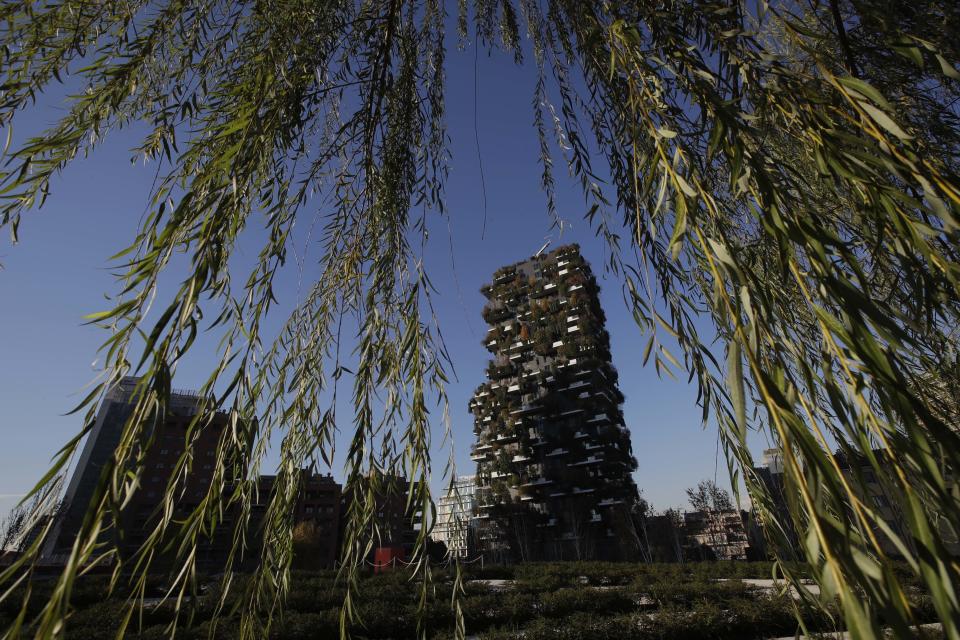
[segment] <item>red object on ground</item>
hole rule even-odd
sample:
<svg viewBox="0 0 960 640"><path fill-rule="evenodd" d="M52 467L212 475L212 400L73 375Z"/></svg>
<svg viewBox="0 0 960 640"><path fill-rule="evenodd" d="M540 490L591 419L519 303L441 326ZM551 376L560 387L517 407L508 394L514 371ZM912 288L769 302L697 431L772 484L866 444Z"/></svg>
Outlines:
<svg viewBox="0 0 960 640"><path fill-rule="evenodd" d="M405 562L405 554L402 546L386 546L376 548L374 554L374 573L379 573L391 570L394 567L400 562Z"/></svg>

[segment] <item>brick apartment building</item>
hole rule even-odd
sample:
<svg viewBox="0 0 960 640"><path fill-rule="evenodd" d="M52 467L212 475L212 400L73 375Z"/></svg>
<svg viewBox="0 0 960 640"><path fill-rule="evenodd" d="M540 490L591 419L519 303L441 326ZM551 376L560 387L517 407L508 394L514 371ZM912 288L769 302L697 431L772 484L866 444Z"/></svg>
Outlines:
<svg viewBox="0 0 960 640"><path fill-rule="evenodd" d="M202 400L195 392L175 391L170 396L166 413L153 424L152 441L143 453L143 465L139 488L125 506L118 521L107 533L116 545L122 558L132 556L155 528L164 492L186 445L187 431L197 415ZM135 408L138 378L126 378L107 393L98 411L93 428L84 445L75 470L65 492L57 518L45 549L45 556L56 558L68 553L77 537L84 517L95 495L103 467L111 458L120 442L125 424ZM207 493L211 482L217 445L227 423L227 415L218 411L194 426L193 461L178 493L175 509L177 513L187 513L196 507ZM214 570L224 563L231 539L230 532L233 522L227 513L216 535L203 541L198 550L198 564L201 568Z"/></svg>
<svg viewBox="0 0 960 640"><path fill-rule="evenodd" d="M339 555L340 520L341 512L341 485L329 474L320 474L308 469L300 469L298 497L293 509L292 520L294 527L295 554L294 558L295 568L326 569L334 567ZM259 503L254 510L251 520L251 528L256 531L262 526L262 520L275 485L276 475L262 475L259 479Z"/></svg>

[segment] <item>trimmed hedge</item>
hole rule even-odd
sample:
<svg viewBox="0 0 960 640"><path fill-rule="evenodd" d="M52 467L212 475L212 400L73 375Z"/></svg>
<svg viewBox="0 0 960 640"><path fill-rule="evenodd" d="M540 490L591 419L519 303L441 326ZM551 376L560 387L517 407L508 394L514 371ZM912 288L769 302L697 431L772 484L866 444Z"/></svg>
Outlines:
<svg viewBox="0 0 960 640"><path fill-rule="evenodd" d="M763 638L793 635L798 629L793 599L756 589L736 578L772 576L771 563L713 563L673 565L590 563L555 563L465 568L465 594L462 605L467 632L488 640L556 638L560 640L711 640ZM450 607L453 571L440 569L434 572L424 617L417 614L421 589L400 571L379 575L363 574L355 604L361 623L353 628L354 638L372 640L416 638L421 623L429 638L450 638L455 620ZM338 637L339 612L345 593L334 572L294 572L285 608L272 624L268 640L301 640ZM72 600L73 610L67 622L67 638L112 639L124 613L122 599L103 600L105 578L82 578ZM210 617L218 596L214 585L194 605L192 628L178 631L177 638L204 640L210 636ZM143 628L127 636L139 640L162 640L175 612L170 603L143 611ZM808 631L834 631L835 621L820 612L805 615ZM236 621L222 620L217 623L215 640L236 638ZM934 615L928 597L916 593L910 597L917 601L921 622ZM495 591L477 580L504 579L513 581L505 588ZM14 609L6 602L0 612L0 624L11 619ZM33 591L41 595L48 586L38 582ZM150 586L150 595L163 589L159 582ZM239 577L237 593L241 592L245 578Z"/></svg>

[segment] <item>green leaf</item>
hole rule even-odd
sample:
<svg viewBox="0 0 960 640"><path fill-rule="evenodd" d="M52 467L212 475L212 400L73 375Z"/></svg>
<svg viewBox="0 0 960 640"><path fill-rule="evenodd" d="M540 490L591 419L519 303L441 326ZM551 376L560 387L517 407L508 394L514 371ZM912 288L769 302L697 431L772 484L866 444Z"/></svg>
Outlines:
<svg viewBox="0 0 960 640"><path fill-rule="evenodd" d="M885 109L891 109L890 105L880 92L867 82L861 79L847 76L848 77L838 77L837 81L841 84L857 93Z"/></svg>
<svg viewBox="0 0 960 640"><path fill-rule="evenodd" d="M739 341L735 338L728 343L727 373L727 384L731 394L731 401L733 405L737 437L741 443L746 443L746 397L744 385L742 362L742 350Z"/></svg>
<svg viewBox="0 0 960 640"><path fill-rule="evenodd" d="M117 311L114 309L91 313L83 316L83 320L88 320L92 323L103 319L111 317Z"/></svg>
<svg viewBox="0 0 960 640"><path fill-rule="evenodd" d="M942 71L945 75L955 80L960 80L960 72L940 54L936 52L935 56L939 63Z"/></svg>
<svg viewBox="0 0 960 640"><path fill-rule="evenodd" d="M895 135L902 140L909 140L913 138L896 124L892 118L880 109L867 102L859 102L860 106L869 114L872 119L889 132Z"/></svg>

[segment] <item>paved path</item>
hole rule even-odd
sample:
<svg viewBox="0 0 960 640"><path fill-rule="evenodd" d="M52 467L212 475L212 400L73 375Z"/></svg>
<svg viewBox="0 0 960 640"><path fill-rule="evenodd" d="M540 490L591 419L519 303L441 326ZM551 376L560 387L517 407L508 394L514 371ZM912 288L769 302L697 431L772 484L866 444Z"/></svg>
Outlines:
<svg viewBox="0 0 960 640"><path fill-rule="evenodd" d="M718 579L717 582L732 581L739 581L754 587L768 591L775 592L779 592L783 590L785 582L780 580L766 579L755 579L746 578L742 579ZM818 596L820 593L819 585L812 583L804 583L805 588L811 595ZM791 586L789 588L791 594L795 599L799 599L799 594L795 587Z"/></svg>
<svg viewBox="0 0 960 640"><path fill-rule="evenodd" d="M474 580L469 580L469 584L478 584L486 586L492 591L504 591L512 588L514 584L514 580L500 579L476 579Z"/></svg>
<svg viewBox="0 0 960 640"><path fill-rule="evenodd" d="M814 636L800 636L800 640L810 639L811 640L849 640L850 634L846 632L836 632L834 633L828 633L818 634ZM923 638L942 638L942 625L939 623L918 625L923 634ZM795 640L795 635L774 639L777 640ZM885 638L894 638L892 631L888 630L884 635Z"/></svg>

